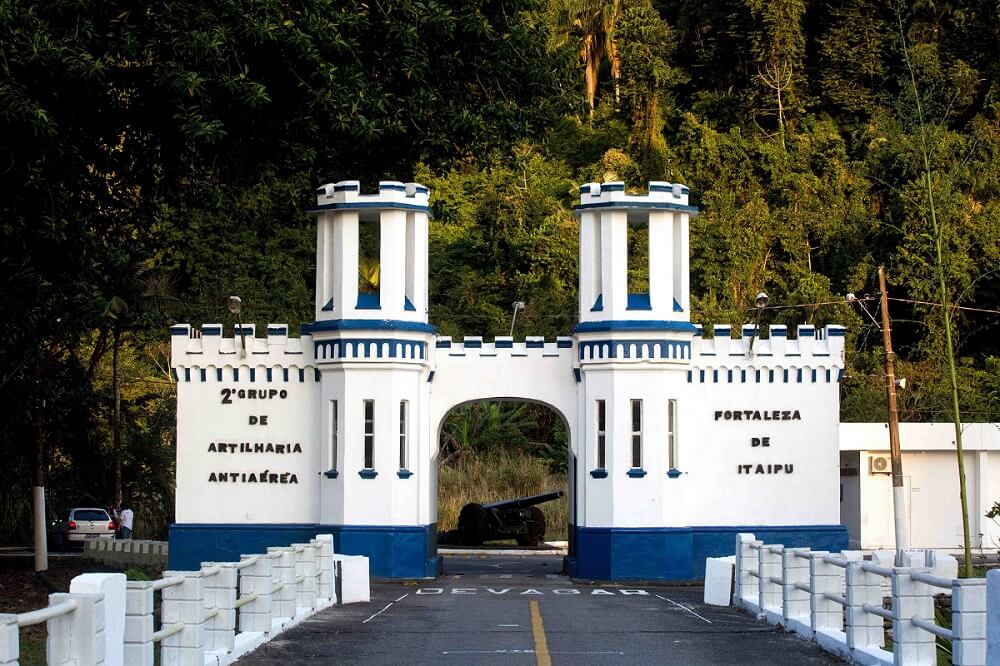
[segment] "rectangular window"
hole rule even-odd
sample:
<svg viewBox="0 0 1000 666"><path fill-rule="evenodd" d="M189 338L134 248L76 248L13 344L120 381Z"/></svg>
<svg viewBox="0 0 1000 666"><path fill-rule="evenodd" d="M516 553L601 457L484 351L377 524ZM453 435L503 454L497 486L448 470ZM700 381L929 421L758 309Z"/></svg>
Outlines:
<svg viewBox="0 0 1000 666"><path fill-rule="evenodd" d="M332 399L330 402L331 411L330 422L331 433L330 438L330 451L329 470L337 470L338 464L339 423L338 401Z"/></svg>
<svg viewBox="0 0 1000 666"><path fill-rule="evenodd" d="M642 468L642 401L633 399L631 402L631 468Z"/></svg>
<svg viewBox="0 0 1000 666"><path fill-rule="evenodd" d="M408 469L407 462L407 430L408 402L404 400L400 402L399 421L399 468L403 470Z"/></svg>
<svg viewBox="0 0 1000 666"><path fill-rule="evenodd" d="M597 431L597 468L602 469L606 467L606 411L605 400L596 400L596 407Z"/></svg>
<svg viewBox="0 0 1000 666"><path fill-rule="evenodd" d="M374 400L364 400L364 418L365 422L364 435L364 469L374 469Z"/></svg>
<svg viewBox="0 0 1000 666"><path fill-rule="evenodd" d="M671 398L668 402L668 408L667 412L668 418L668 470L678 469L677 442L677 435L676 431L677 425L677 401Z"/></svg>

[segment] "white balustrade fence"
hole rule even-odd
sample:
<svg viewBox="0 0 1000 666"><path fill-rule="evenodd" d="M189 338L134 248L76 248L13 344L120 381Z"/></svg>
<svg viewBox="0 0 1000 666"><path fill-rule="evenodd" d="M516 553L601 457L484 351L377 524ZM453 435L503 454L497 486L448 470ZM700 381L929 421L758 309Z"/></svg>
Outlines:
<svg viewBox="0 0 1000 666"><path fill-rule="evenodd" d="M952 664L964 666L985 666L987 662L986 627L987 580L943 577L934 574L934 553L904 552L902 566L889 567L863 560L861 551L830 552L765 544L750 534L739 534L736 543L736 564L733 603L763 619L816 641L822 648L859 664L936 665L936 636L952 641ZM952 595L952 625L950 629L935 624L934 595L947 591ZM887 618L892 624L892 651L885 650L884 622ZM883 608L883 582L890 581L891 609Z"/></svg>
<svg viewBox="0 0 1000 666"><path fill-rule="evenodd" d="M367 557L334 555L332 535L321 535L307 543L268 549L266 554L242 555L239 562L205 562L198 571L167 571L159 581L125 581L123 574L85 575L75 578L71 590L80 580L84 588L101 590L99 594L52 594L48 608L21 614L0 614L0 666L17 665L19 653L18 627L48 622L47 664L152 666L157 648L162 666L224 666L320 610L357 599L339 597L338 589L369 589ZM155 630L156 593L161 596L159 630ZM113 635L105 633L105 627L115 627Z"/></svg>

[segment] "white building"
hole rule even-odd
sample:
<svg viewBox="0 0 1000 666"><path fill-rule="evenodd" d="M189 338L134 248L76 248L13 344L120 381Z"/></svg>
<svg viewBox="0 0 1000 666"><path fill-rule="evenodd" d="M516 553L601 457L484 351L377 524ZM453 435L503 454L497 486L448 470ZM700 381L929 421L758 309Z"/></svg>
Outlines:
<svg viewBox="0 0 1000 666"><path fill-rule="evenodd" d="M848 546L838 499L838 383L843 370L843 327L773 327L756 341L752 325L735 338L721 325L708 337L690 322L688 220L695 212L682 185L651 182L648 195L626 195L622 183L584 184L580 204L579 322L570 335L554 341L436 337L428 319L427 260L428 191L421 185L382 181L377 195L361 195L356 180L320 187L317 204L317 276L315 321L291 339L286 326L269 324L266 339L244 325L245 340L221 337L222 325L172 327L172 361L178 384L177 522L170 530L171 568L306 539L319 532L334 533L338 552L368 555L376 577L419 578L437 575L437 440L442 420L457 405L486 398L526 400L548 405L565 420L570 437L570 573L588 579L688 579L702 576L705 556L731 553L736 532L750 531L771 542L836 549ZM649 226L649 293L627 293L628 225ZM381 278L377 293L358 293L359 226L379 225Z"/></svg>
<svg viewBox="0 0 1000 666"><path fill-rule="evenodd" d="M954 425L950 423L902 423L900 433L907 525L910 542L903 547L953 549L962 548L963 539ZM842 488L841 521L848 529L852 548L895 549L888 430L885 423L845 423L840 426L841 484ZM1000 498L1000 424L976 423L963 426L963 446L972 548L1000 549L1000 524L984 516Z"/></svg>

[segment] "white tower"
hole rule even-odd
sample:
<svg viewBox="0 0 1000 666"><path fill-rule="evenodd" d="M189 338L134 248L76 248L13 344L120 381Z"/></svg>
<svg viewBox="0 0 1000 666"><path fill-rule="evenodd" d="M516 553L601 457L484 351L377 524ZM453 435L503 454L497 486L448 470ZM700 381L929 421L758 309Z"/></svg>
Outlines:
<svg viewBox="0 0 1000 666"><path fill-rule="evenodd" d="M688 205L688 188L661 182L650 183L648 196L627 195L621 182L584 184L578 212L581 218L580 247L580 323L574 328L581 379L578 408L579 430L585 437L578 448L577 477L580 498L575 519L571 568L576 576L596 579L685 577L671 571L674 559L662 531L672 525L686 525L687 516L675 510L682 497L675 443L682 425L678 417L684 398L695 330L689 319L688 219L698 210ZM628 293L628 270L628 237L630 228L648 227L648 291Z"/></svg>
<svg viewBox="0 0 1000 666"><path fill-rule="evenodd" d="M307 211L317 216L316 321L301 328L312 336L316 366L321 370L320 439L327 453L319 498L320 529L333 532L337 552L378 553L383 574L394 577L417 578L437 575L436 540L430 466L433 451L427 426L429 357L434 330L428 323L428 189L420 184L380 181L377 195L361 195L358 181L343 181L317 189L317 206ZM368 257L364 279L359 276L363 237L377 256Z"/></svg>

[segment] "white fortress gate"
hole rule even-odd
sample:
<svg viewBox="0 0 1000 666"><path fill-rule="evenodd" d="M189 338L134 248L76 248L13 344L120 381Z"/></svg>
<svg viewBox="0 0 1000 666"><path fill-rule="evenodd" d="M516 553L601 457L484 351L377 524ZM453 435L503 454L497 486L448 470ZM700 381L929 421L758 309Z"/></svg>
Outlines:
<svg viewBox="0 0 1000 666"><path fill-rule="evenodd" d="M704 557L732 552L736 532L752 532L766 541L834 550L847 547L847 532L839 523L838 383L843 369L843 328L775 327L752 343L752 325L734 339L728 326L717 326L710 338L690 322L688 237L691 208L685 186L656 182L641 196L625 195L623 183L585 184L577 211L580 218L579 322L570 335L553 341L438 337L428 319L428 190L424 186L383 180L376 195L362 195L357 180L320 187L314 213L318 223L315 321L290 338L287 325L268 325L266 338L248 324L232 338L222 336L222 325L172 326L172 362L178 387L176 522L170 530L170 566L178 570L332 532L338 553L368 555L375 577L423 578L437 575L437 440L442 420L454 406L479 399L517 399L548 405L566 420L570 436L570 574L585 579L691 579L703 576ZM649 291L642 294L627 293L628 225L649 225ZM380 284L375 293L358 293L359 226L380 224Z"/></svg>

